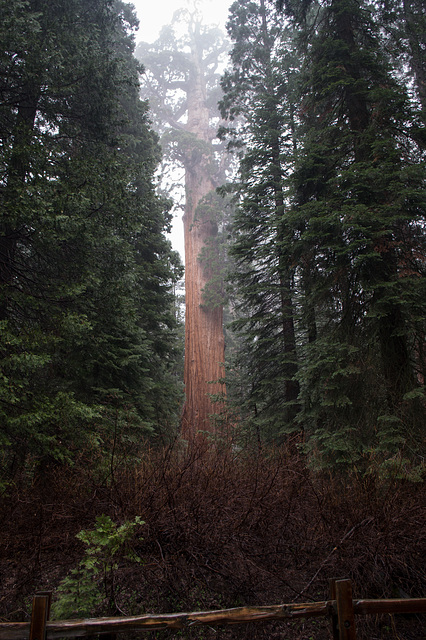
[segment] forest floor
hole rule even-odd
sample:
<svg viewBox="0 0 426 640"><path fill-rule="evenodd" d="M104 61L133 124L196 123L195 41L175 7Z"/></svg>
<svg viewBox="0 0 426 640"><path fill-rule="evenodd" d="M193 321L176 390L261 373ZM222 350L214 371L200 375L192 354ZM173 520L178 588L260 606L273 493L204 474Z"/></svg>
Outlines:
<svg viewBox="0 0 426 640"><path fill-rule="evenodd" d="M136 467L117 466L95 472L88 460L71 468L51 467L31 483L19 481L0 500L1 533L0 544L0 621L29 621L33 593L38 590L53 590L55 602L61 597L57 590L60 581L79 565L87 547L75 536L82 530L94 530L97 516L106 515L119 525L140 516L144 523L133 528L133 538L110 554L96 574L84 569L91 580L99 579L98 599L90 591L90 616L200 611L241 606L317 601L329 599L329 579L335 577L352 579L355 598L426 597L426 505L424 484L352 474L346 478L310 472L295 447L289 446L257 453L216 448L167 449L147 451ZM330 637L330 620L312 619L307 621L255 623L240 626L145 633L144 638L250 639L281 638L324 640ZM359 640L425 640L426 619L420 615L385 616L356 619Z"/></svg>

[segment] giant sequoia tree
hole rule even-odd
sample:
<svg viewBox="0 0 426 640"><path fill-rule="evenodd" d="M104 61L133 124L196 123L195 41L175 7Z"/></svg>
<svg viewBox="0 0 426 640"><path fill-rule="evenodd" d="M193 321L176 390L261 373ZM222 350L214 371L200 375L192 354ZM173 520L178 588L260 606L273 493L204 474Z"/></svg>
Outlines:
<svg viewBox="0 0 426 640"><path fill-rule="evenodd" d="M223 393L224 340L222 322L223 315L221 301L207 302L203 295L215 275L213 267L215 260L203 260L203 256L211 256L218 230L217 213L218 200L214 195L214 190L220 183L221 177L216 148L212 143L216 135L218 83L217 70L220 58L226 47L219 29L202 26L199 16L182 11L176 18L182 19L187 31L180 41L176 38L173 26L163 28L159 40L152 45L140 44L136 53L147 69L143 95L148 96L162 135L162 141L167 155L185 169L185 184L184 230L185 238L185 366L184 377L186 398L182 419L183 432L189 436L201 431L215 428L209 417L220 412L220 403L213 403L211 397Z"/></svg>
<svg viewBox="0 0 426 640"><path fill-rule="evenodd" d="M14 470L31 455L37 460L61 459L88 442L97 447L113 435L118 445L125 438L139 439L168 417L164 409L173 402L173 318L170 287L179 263L163 235L170 222L167 206L154 193L153 175L160 156L157 141L147 122L147 105L139 101L138 66L132 55L135 18L129 6L107 0L34 0L1 2L1 69L2 97L0 107L1 165L0 274L1 368L0 391L1 441L6 469Z"/></svg>

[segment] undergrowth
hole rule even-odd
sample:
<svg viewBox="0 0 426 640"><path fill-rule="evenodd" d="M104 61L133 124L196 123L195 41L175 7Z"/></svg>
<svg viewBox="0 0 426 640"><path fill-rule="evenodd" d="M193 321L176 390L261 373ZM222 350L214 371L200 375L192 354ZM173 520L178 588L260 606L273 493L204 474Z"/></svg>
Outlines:
<svg viewBox="0 0 426 640"><path fill-rule="evenodd" d="M72 600L82 575L90 592L83 615L165 613L328 599L330 577L352 578L355 598L420 597L426 596L426 544L424 485L405 480L367 476L313 474L293 444L261 451L237 450L233 447L196 445L186 448L180 443L160 450L148 450L137 467L116 466L107 477L100 478L87 462L70 468L51 467L31 485L19 484L0 502L2 522L0 616L3 621L27 621L32 594L39 589L53 589L57 612L68 589L67 615L82 613ZM330 637L330 621L318 619L304 622L256 624L221 628L144 634L144 638L284 638L321 640ZM424 638L421 616L381 617L357 620L359 638L412 640Z"/></svg>

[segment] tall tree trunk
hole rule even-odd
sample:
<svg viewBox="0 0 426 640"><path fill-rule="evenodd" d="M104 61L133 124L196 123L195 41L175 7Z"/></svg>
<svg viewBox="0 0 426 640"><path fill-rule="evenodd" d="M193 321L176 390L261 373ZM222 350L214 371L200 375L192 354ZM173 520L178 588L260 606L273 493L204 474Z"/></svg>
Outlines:
<svg viewBox="0 0 426 640"><path fill-rule="evenodd" d="M210 309L203 306L202 291L210 276L198 258L206 242L216 231L212 223L197 218L197 205L214 187L209 174L209 167L211 148L211 134L209 126L209 114L206 102L204 80L198 53L195 46L192 52L193 67L188 94L188 131L194 135L200 143L193 146L185 160L185 181L186 199L184 219L186 312L185 319L185 362L184 366L185 402L182 419L183 434L188 438L192 438L200 431L214 431L215 425L210 415L221 413L221 403L213 403L209 395L224 393L224 385L218 381L224 378L223 364L224 357L223 312L221 306Z"/></svg>
<svg viewBox="0 0 426 640"><path fill-rule="evenodd" d="M273 162L274 185L276 212L280 219L277 230L277 240L279 247L279 263L278 268L279 272L282 322L283 348L286 359L284 367L284 385L285 401L295 403L290 407L286 407L287 421L291 422L299 412L299 407L296 403L300 390L299 383L295 378L298 368L297 360L293 302L292 297L291 274L281 246L286 236L286 225L284 209L284 197L282 185L282 172L278 136L273 135L271 147Z"/></svg>
<svg viewBox="0 0 426 640"><path fill-rule="evenodd" d="M283 171L281 162L280 133L282 125L278 111L278 101L274 98L270 101L269 141L272 163L271 169L274 185L275 207L278 220L277 231L278 257L278 269L279 273L282 323L283 349L286 359L284 366L284 397L286 402L295 404L286 407L286 419L289 423L294 419L299 409L296 403L300 390L299 383L295 378L298 369L297 360L291 280L290 270L283 255L282 244L286 235L286 228L283 183ZM262 37L264 49L268 57L269 76L266 81L269 94L274 97L275 90L272 65L272 44L268 26L266 9L264 0L261 0Z"/></svg>
<svg viewBox="0 0 426 640"><path fill-rule="evenodd" d="M415 76L417 88L423 111L423 117L426 117L426 56L425 52L426 40L425 26L426 22L423 2L418 0L403 0L403 10L411 56L410 63Z"/></svg>
<svg viewBox="0 0 426 640"><path fill-rule="evenodd" d="M0 224L0 321L8 318L8 303L9 289L13 281L16 265L16 248L22 232L16 222L17 215L16 208L19 212L19 200L29 168L30 158L30 144L33 132L40 90L37 83L28 82L23 88L22 95L17 110L16 120L13 131L13 144L6 179L6 185L3 193L2 212L2 220Z"/></svg>
<svg viewBox="0 0 426 640"><path fill-rule="evenodd" d="M389 284L398 278L398 263L392 240L388 233L381 236L381 245L385 246L380 251L380 263L376 266L369 280L376 285L374 300L375 307L380 309L378 317L378 337L381 354L383 371L388 387L388 403L390 408L395 409L402 400L404 393L412 387L413 376L406 336L405 321L399 302L388 296L383 283ZM347 48L347 56L344 64L349 76L355 82L346 86L344 92L350 126L354 137L354 146L355 164L371 161L373 150L371 142L365 134L371 119L368 109L365 93L354 89L361 76L354 59L356 50L353 21L353 17L357 9L357 3L351 5L341 0L334 0L332 7L335 12L337 34ZM379 204L381 198L388 197L388 194L378 194ZM418 89L421 91L421 81ZM371 206L371 202L365 203Z"/></svg>

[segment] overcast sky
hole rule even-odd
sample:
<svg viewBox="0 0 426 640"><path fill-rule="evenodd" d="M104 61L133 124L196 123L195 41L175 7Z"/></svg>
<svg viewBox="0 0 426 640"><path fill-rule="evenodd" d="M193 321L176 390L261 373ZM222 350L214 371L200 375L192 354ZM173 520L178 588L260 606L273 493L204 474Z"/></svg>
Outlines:
<svg viewBox="0 0 426 640"><path fill-rule="evenodd" d="M234 0L197 0L196 2L184 0L135 0L131 3L135 6L140 23L139 31L136 37L137 42L141 41L152 42L156 39L162 26L170 23L173 15L176 10L196 4L203 16L205 24L215 24L219 25L224 29L227 18L229 5L230 6Z"/></svg>
<svg viewBox="0 0 426 640"><path fill-rule="evenodd" d="M139 29L136 35L136 43L143 41L148 42L153 42L157 39L161 27L171 22L174 12L179 9L194 5L194 0L149 0L129 0L135 7L140 24ZM196 5L203 16L203 22L208 25L219 25L224 31L228 15L228 9L234 0L197 0ZM182 214L181 209L175 213L173 223L173 230L170 237L175 250L179 251L184 262L184 244Z"/></svg>

